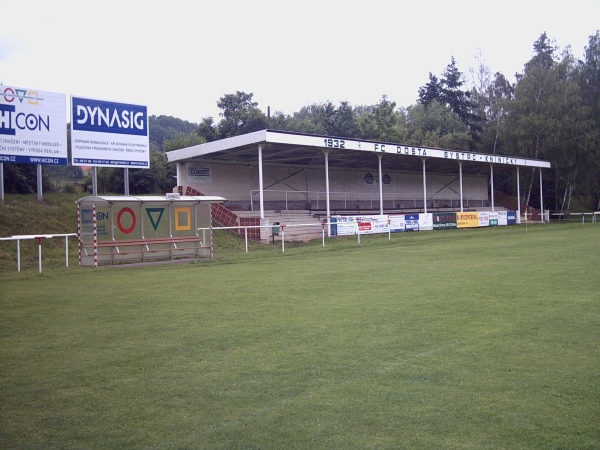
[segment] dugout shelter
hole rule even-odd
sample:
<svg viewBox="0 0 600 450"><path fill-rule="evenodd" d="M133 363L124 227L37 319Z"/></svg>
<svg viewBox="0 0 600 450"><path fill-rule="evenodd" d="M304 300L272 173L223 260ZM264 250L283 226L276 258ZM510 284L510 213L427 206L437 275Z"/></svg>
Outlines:
<svg viewBox="0 0 600 450"><path fill-rule="evenodd" d="M213 248L211 206L223 202L224 198L216 196L181 196L177 194L168 194L164 196L89 196L77 200L78 210L78 224L79 258L80 265L93 265L184 258L213 258Z"/></svg>

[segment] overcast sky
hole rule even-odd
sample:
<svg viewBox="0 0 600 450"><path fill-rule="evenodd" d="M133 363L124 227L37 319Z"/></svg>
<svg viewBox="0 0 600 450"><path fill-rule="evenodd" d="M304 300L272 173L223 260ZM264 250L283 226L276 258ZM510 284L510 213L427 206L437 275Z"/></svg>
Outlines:
<svg viewBox="0 0 600 450"><path fill-rule="evenodd" d="M13 86L148 106L149 115L170 115L197 123L207 115L219 120L216 103L221 96L239 91L251 92L261 111L292 113L309 104L331 101L336 105L345 100L353 105L376 104L384 93L401 107L416 103L418 88L427 82L429 72L439 76L454 55L458 68L467 76L477 64L474 55L479 52L492 72L500 71L512 81L532 55L532 44L545 30L561 49L570 45L576 57L582 58L590 35L600 28L600 0L575 0L556 2L520 0L488 1L482 0L408 1L372 0L363 2L314 0L292 2L257 0L250 1L112 0L0 0L0 82Z"/></svg>

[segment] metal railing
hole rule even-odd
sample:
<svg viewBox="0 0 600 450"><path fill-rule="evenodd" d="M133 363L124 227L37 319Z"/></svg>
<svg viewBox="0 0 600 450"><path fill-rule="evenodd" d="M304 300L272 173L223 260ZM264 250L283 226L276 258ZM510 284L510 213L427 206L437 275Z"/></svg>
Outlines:
<svg viewBox="0 0 600 450"><path fill-rule="evenodd" d="M277 228L281 230L281 238L282 252L285 252L285 229L295 227L322 227L322 246L325 247L325 233L326 227L333 225L338 225L338 222L333 222L325 221L320 223L291 224L287 225L283 224L271 225L236 226L228 227L198 228L198 231L209 230L231 230L235 229L237 230L244 229L245 245L245 250L248 254L248 229L253 228ZM359 245L361 240L361 234L370 234L368 233L361 233L358 222L355 223L356 229L356 233ZM391 227L388 226L388 239L391 240Z"/></svg>
<svg viewBox="0 0 600 450"><path fill-rule="evenodd" d="M571 212L567 213L557 212L551 212L547 211L549 218L553 218L554 220L563 221L577 222L581 221L582 225L586 223L586 217L593 223L597 223L597 217L600 216L600 211L590 212Z"/></svg>
<svg viewBox="0 0 600 450"><path fill-rule="evenodd" d="M326 207L326 192L318 191L278 190L264 190L262 195L269 195L268 201L285 201L285 210L289 209L289 201L316 203L316 209L322 209ZM371 192L366 193L344 192L332 191L329 196L330 202L343 202L343 209L348 209L349 203L352 208L368 202L370 210L380 206L379 193ZM394 209L399 202L411 203L413 208L423 207L423 192L419 193L383 193L383 203L391 204ZM444 204L450 207L460 207L460 194L427 194L426 201L434 207ZM486 194L463 194L463 205L470 205L476 203L483 207L488 199ZM260 190L250 190L250 200L251 210L254 211L255 196L260 193Z"/></svg>
<svg viewBox="0 0 600 450"><path fill-rule="evenodd" d="M77 236L76 232L67 234L50 234L28 235L19 235L8 237L0 238L0 241L17 241L17 270L21 272L21 265L20 242L22 240L32 240L34 239L38 241L38 263L39 273L42 273L42 242L46 239L58 237L65 237L65 254L66 268L69 264L68 251L68 238L71 236Z"/></svg>
<svg viewBox="0 0 600 450"><path fill-rule="evenodd" d="M272 230L276 228L281 230L282 251L285 252L285 228L298 227L314 226L314 227L318 226L322 227L322 232L323 246L325 246L325 227L332 224L329 222L314 223L298 224L291 224L287 225L283 224L257 225L245 225L225 227L198 228L198 231L207 230L238 230L238 234L242 234L240 230L244 229L245 247L246 254L248 251L248 229L256 229L267 228Z"/></svg>

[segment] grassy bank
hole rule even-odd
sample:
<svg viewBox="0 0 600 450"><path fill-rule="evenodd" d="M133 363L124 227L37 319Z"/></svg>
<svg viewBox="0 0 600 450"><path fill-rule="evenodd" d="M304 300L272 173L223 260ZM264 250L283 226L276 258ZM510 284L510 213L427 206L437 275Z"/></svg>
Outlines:
<svg viewBox="0 0 600 450"><path fill-rule="evenodd" d="M75 201L83 195L78 194L48 193L44 195L42 203L38 203L35 195L5 195L5 202L0 202L0 237L9 237L15 235L50 234L64 234L77 232L77 211ZM44 267L58 267L65 264L65 239L47 239L43 244L43 251ZM0 272L16 270L16 241L0 241ZM38 245L36 240L29 240L20 242L22 269L35 268L38 263ZM75 264L77 260L77 238L70 238L69 247L70 257Z"/></svg>

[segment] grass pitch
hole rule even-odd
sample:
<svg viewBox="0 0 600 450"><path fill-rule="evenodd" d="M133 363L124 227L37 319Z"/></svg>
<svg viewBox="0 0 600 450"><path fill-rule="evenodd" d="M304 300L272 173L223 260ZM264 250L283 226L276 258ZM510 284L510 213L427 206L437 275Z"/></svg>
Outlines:
<svg viewBox="0 0 600 450"><path fill-rule="evenodd" d="M302 245L287 245L284 254L279 247L254 246L245 255L242 244L218 234L216 260L197 263L134 268L66 268L51 264L39 276L36 265L20 273L6 270L0 273L0 448L271 448L592 449L600 447L600 226L563 224L438 231L361 237L360 245L350 236Z"/></svg>

